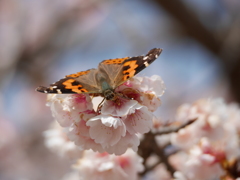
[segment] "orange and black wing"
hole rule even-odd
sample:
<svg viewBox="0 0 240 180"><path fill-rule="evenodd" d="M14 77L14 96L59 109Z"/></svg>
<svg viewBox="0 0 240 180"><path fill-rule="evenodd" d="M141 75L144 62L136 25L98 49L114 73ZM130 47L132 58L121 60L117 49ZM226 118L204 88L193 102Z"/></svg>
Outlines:
<svg viewBox="0 0 240 180"><path fill-rule="evenodd" d="M101 93L101 88L100 90L96 81L96 73L99 71L95 69L89 69L91 70L83 71L79 72L74 74L68 75L64 78L52 84L48 87L40 86L36 89L36 91L44 93L63 94L71 94L90 93Z"/></svg>
<svg viewBox="0 0 240 180"><path fill-rule="evenodd" d="M122 80L123 82L130 78L134 76L147 67L154 61L158 58L162 51L163 50L159 48L155 48L153 49L152 49L144 56L131 57L131 58L125 60L123 63L122 76L123 74Z"/></svg>

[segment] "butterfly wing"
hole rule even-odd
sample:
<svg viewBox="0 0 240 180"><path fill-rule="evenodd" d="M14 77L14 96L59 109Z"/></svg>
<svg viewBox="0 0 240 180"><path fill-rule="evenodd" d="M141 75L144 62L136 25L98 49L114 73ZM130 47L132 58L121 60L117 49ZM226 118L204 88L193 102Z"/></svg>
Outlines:
<svg viewBox="0 0 240 180"><path fill-rule="evenodd" d="M112 89L115 89L116 85L119 80L119 78L122 78L122 71L123 67L122 63L127 59L129 59L129 57L124 57L126 58L121 58L105 60L100 63L99 64L98 69L101 74L105 80Z"/></svg>
<svg viewBox="0 0 240 180"><path fill-rule="evenodd" d="M107 74L105 75L108 79L107 80L112 88L114 89L123 83L130 78L134 76L145 68L158 58L162 51L162 49L158 48L154 48L149 51L145 56L138 56L129 58L129 57L118 59L113 59L102 61L99 65L99 71L103 74Z"/></svg>
<svg viewBox="0 0 240 180"><path fill-rule="evenodd" d="M119 81L119 84L121 84L128 79L134 76L147 67L154 61L158 58L162 51L162 49L158 48L153 48L155 49L151 49L145 56L140 56L134 57L127 59L123 62L123 67L122 74L123 76L121 81Z"/></svg>
<svg viewBox="0 0 240 180"><path fill-rule="evenodd" d="M98 72L98 70L96 69L89 69L91 70L83 71L79 72L74 74L68 75L64 78L52 84L48 87L39 86L36 90L43 93L65 94L73 94L78 93L76 94L85 93L101 93L101 89L100 89L98 84L96 80L96 75Z"/></svg>

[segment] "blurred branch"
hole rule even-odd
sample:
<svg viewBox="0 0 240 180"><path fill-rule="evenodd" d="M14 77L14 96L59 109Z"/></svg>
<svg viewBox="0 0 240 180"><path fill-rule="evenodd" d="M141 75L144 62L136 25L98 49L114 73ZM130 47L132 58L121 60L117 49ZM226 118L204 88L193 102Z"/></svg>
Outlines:
<svg viewBox="0 0 240 180"><path fill-rule="evenodd" d="M239 35L240 27L239 18L237 18L237 26L233 25L229 25L230 29L229 29L224 32L232 32L231 28L234 28L234 31L239 33L235 35L235 39L231 43L226 45L226 41L225 37L229 37L227 33L221 36L215 36L216 32L212 32L205 28L205 27L199 20L196 14L190 9L186 7L184 3L180 0L175 1L171 0L152 0L159 4L159 7L163 8L172 16L179 22L186 34L196 40L205 47L211 52L219 57L220 63L222 64L230 83L230 90L232 95L234 99L240 103L240 51L235 49L240 43L240 33ZM234 17L231 18L234 19Z"/></svg>
<svg viewBox="0 0 240 180"><path fill-rule="evenodd" d="M141 173L141 177L142 176L148 172L148 170L151 170L159 164L162 163L166 166L166 168L171 175L173 176L175 170L169 162L168 159L169 155L165 154L165 148L163 147L159 147L156 141L155 136L156 135L151 132L150 132L146 134L145 134L144 138L141 142L139 148L138 154L144 159L143 164L145 167L145 171ZM146 165L147 160L152 154L156 154L159 158L159 161L153 165L154 167L147 168Z"/></svg>
<svg viewBox="0 0 240 180"><path fill-rule="evenodd" d="M222 168L226 171L226 177L228 177L230 179L238 179L236 178L240 177L240 160L238 157L238 159L231 161L233 162L228 162L224 164L222 164Z"/></svg>
<svg viewBox="0 0 240 180"><path fill-rule="evenodd" d="M159 165L159 164L163 161L159 160L158 161L151 166L152 167L146 167L146 165L144 171L139 174L142 176L146 174L146 173L152 170Z"/></svg>
<svg viewBox="0 0 240 180"><path fill-rule="evenodd" d="M188 9L182 1L180 0L174 1L176 0L155 0L158 4L166 10L172 16L179 22L188 36L190 36L208 48L208 49L216 54L218 54L221 48L222 40L217 39L214 34L204 27L194 12Z"/></svg>
<svg viewBox="0 0 240 180"><path fill-rule="evenodd" d="M172 133L177 132L181 129L185 128L186 127L191 124L197 120L197 118L195 118L195 119L187 121L187 122L178 127L165 127L161 130L158 132L154 134L156 135L160 135Z"/></svg>
<svg viewBox="0 0 240 180"><path fill-rule="evenodd" d="M169 162L168 159L171 155L176 152L166 154L165 151L166 148L172 144L168 143L161 147L158 144L155 138L159 135L166 134L170 133L177 132L181 129L182 129L193 123L197 119L192 119L194 120L189 120L189 121L183 124L178 127L168 127L156 133L148 132L150 133L145 134L144 138L141 142L139 148L138 154L144 159L143 164L145 166L145 170L140 174L142 176L148 172L152 170L158 165L161 163L163 163L170 174L173 176L175 170ZM150 167L147 167L147 159L153 154L157 155L159 159L155 164Z"/></svg>

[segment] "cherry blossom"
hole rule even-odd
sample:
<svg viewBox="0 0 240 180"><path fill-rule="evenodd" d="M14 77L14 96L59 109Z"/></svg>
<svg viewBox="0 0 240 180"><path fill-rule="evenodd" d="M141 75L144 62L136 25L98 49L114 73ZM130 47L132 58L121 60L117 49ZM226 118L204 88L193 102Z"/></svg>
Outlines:
<svg viewBox="0 0 240 180"><path fill-rule="evenodd" d="M149 110L150 111L155 111L161 104L160 97L164 94L165 90L166 89L163 81L160 76L154 75L151 77L140 77L138 76L131 79L125 83L121 86L118 87L117 90L118 91L124 90L129 96L134 98L135 99L141 104L146 106ZM134 89L134 91L129 91L129 87L130 88ZM134 92L135 90L135 94Z"/></svg>
<svg viewBox="0 0 240 180"><path fill-rule="evenodd" d="M74 121L79 121L80 119L79 113L89 110L92 110L92 104L90 101L90 97L82 94L73 95L49 94L48 97L48 101L47 106L49 106L51 110L53 116L59 123L62 127L67 127L71 125ZM82 115L85 115L89 113L87 113L82 113Z"/></svg>

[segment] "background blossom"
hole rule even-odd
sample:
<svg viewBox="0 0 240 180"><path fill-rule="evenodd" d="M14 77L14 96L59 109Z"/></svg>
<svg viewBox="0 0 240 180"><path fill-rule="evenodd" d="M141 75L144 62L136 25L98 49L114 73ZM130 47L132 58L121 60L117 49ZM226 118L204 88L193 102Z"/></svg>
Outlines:
<svg viewBox="0 0 240 180"><path fill-rule="evenodd" d="M57 153L60 157L64 158L68 158L71 160L75 160L81 157L83 152L83 150L76 146L73 141L70 141L65 133L63 128L59 126L56 122L54 122L49 130L45 131L43 134L45 138L45 144L53 153Z"/></svg>
<svg viewBox="0 0 240 180"><path fill-rule="evenodd" d="M95 153L91 151L85 151L84 154L83 158L80 159L77 164L74 165L74 168L78 171L80 176L84 179L94 180L97 179L106 179L127 180L129 179L136 180L138 179L137 173L142 171L143 167L141 163L142 159L134 152L132 150L128 150L126 153L120 156L110 155L106 153Z"/></svg>
<svg viewBox="0 0 240 180"><path fill-rule="evenodd" d="M192 118L197 118L196 122L189 126L181 130L177 133L172 134L172 138L171 141L173 145L177 146L183 150L183 152L175 155L172 157L172 161L178 170L188 179L194 179L199 180L203 179L210 180L224 176L226 173L224 164L239 160L240 151L239 153L239 136L236 124L232 123L236 113L236 108L233 112L230 105L226 105L222 99L201 99L190 105L184 105L180 107L176 118L180 121L185 121ZM183 157L183 153L185 153L185 158L181 158L177 163L173 162L179 157Z"/></svg>

